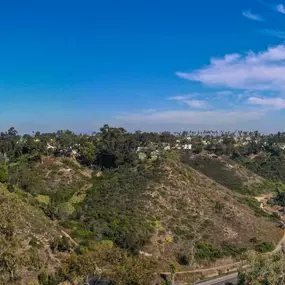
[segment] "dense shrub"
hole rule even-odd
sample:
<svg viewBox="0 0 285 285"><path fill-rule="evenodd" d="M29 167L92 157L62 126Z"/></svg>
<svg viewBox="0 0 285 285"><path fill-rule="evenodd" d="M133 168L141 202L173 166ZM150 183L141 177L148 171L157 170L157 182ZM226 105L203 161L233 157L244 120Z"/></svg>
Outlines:
<svg viewBox="0 0 285 285"><path fill-rule="evenodd" d="M81 207L78 207L77 211L74 215L79 222L83 222L85 230L93 232L96 240L106 239L114 241L120 247L134 251L136 251L147 242L149 237L154 229L153 223L144 210L144 194L147 190L147 186L150 181L154 181L160 178L159 167L155 170L150 166L135 169L122 167L104 172L103 177L93 177L93 188L87 191L87 195L85 200Z"/></svg>
<svg viewBox="0 0 285 285"><path fill-rule="evenodd" d="M270 252L274 250L274 245L270 242L263 242L261 243L256 245L254 248L256 251L261 253Z"/></svg>
<svg viewBox="0 0 285 285"><path fill-rule="evenodd" d="M199 260L208 260L212 261L216 259L221 258L223 255L222 251L211 244L205 242L201 242L197 245L195 257Z"/></svg>
<svg viewBox="0 0 285 285"><path fill-rule="evenodd" d="M61 252L66 252L71 250L72 248L72 247L69 240L66 236L61 236L63 237L54 238L56 239L52 240L50 246L52 250L54 253L58 251Z"/></svg>
<svg viewBox="0 0 285 285"><path fill-rule="evenodd" d="M240 248L232 244L224 243L217 247L209 243L203 242L201 242L197 245L195 257L199 260L206 260L213 261L224 256L236 256L240 255L247 250L244 248Z"/></svg>
<svg viewBox="0 0 285 285"><path fill-rule="evenodd" d="M257 156L256 158L252 159L243 156L236 159L237 162L240 163L246 167L250 170L267 179L276 181L281 180L281 181L285 181L285 158L284 154L276 155L270 155L266 154L268 155Z"/></svg>
<svg viewBox="0 0 285 285"><path fill-rule="evenodd" d="M0 164L0 183L4 183L8 181L8 167L5 165L1 163Z"/></svg>
<svg viewBox="0 0 285 285"><path fill-rule="evenodd" d="M182 162L187 164L209 177L218 183L228 188L238 192L242 192L243 182L241 178L232 170L226 168L223 162L217 159L201 155L198 155L190 159L188 156L184 155L180 158Z"/></svg>
<svg viewBox="0 0 285 285"><path fill-rule="evenodd" d="M108 280L109 284L124 285L140 285L151 284L155 277L155 273L157 264L150 260L141 256L132 256L127 254L120 249L98 244L91 250L86 250L80 255L76 255L74 254L65 259L63 266L59 273L62 277L64 279L72 281L77 280L77 282L83 281L86 282L87 275L96 284L95 280Z"/></svg>

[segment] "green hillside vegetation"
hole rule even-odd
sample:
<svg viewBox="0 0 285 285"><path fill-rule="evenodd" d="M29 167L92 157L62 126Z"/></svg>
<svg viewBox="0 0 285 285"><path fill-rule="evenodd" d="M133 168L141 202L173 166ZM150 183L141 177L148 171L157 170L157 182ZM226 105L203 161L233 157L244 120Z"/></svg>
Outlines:
<svg viewBox="0 0 285 285"><path fill-rule="evenodd" d="M152 195L153 204L149 206L148 210L152 213L161 226L152 240L155 242L154 248L146 247L149 252L156 252L160 256L166 256L170 253L171 254L179 249L180 254L188 256L189 260L193 259L194 251L197 259L210 260L229 255L235 255L242 252L246 247L249 248L253 246L251 242L253 238L257 238L257 243L268 242L276 243L282 234L277 228L273 217L267 214L259 208L259 211L247 203L243 203L240 196L236 197L229 190L198 172L178 162L174 161L164 165L164 171L165 175L160 185L155 186L155 191ZM212 248L216 253L205 254L201 252L206 247L201 247L202 244L208 244L207 248Z"/></svg>
<svg viewBox="0 0 285 285"><path fill-rule="evenodd" d="M252 157L239 157L236 161L251 171L256 173L266 179L266 183L270 192L274 192L274 196L270 202L281 206L285 206L285 157L283 153L278 152L273 154L267 153L262 153L256 156Z"/></svg>
<svg viewBox="0 0 285 285"><path fill-rule="evenodd" d="M0 163L0 183L4 183L8 181L8 167L5 165Z"/></svg>
<svg viewBox="0 0 285 285"><path fill-rule="evenodd" d="M106 243L102 244L92 243L79 254L72 254L62 260L62 267L56 273L53 278L54 284L68 280L74 284L86 284L87 280L91 284L100 284L99 281L106 281L102 284L132 285L136 285L155 284L156 281L160 282L157 273L157 263L148 258L137 255L130 255L125 251Z"/></svg>
<svg viewBox="0 0 285 285"><path fill-rule="evenodd" d="M55 238L60 237L60 233L45 216L42 211L32 206L16 194L8 192L5 186L0 184L0 273L0 284L28 284L28 282L37 278L39 272L44 268L51 270L58 265L58 261L52 252L50 245Z"/></svg>
<svg viewBox="0 0 285 285"><path fill-rule="evenodd" d="M238 284L257 284L255 285L272 284L280 285L284 284L284 254L280 253L275 254L270 256L266 256L258 254L255 252L249 252L246 257L247 257L247 261L248 265L246 268L240 270L238 276Z"/></svg>
<svg viewBox="0 0 285 285"><path fill-rule="evenodd" d="M109 240L121 248L132 251L135 255L140 250L151 255L154 260L160 260L160 266L167 268L171 260L184 265L190 264L193 259L199 262L210 261L226 256L238 256L247 248L253 248L264 242L272 245L277 243L281 234L273 217L239 197L235 197L232 192L195 170L180 163L175 155L160 162L143 164L133 169L122 167L104 172L103 176L98 177L94 176L92 180L93 186L86 194L86 198L68 222L63 225L69 229L72 236L80 243L87 244L94 239L99 241Z"/></svg>
<svg viewBox="0 0 285 285"><path fill-rule="evenodd" d="M51 219L65 219L75 211L75 207L78 199L80 200L85 194L81 189L85 187L90 178L81 173L85 173L70 159L65 159L43 158L42 162L30 162L22 161L9 165L9 178L8 180L10 189L21 189L35 197L40 204L40 206Z"/></svg>
<svg viewBox="0 0 285 285"><path fill-rule="evenodd" d="M159 282L159 272L168 271L171 263L181 270L192 269L194 263L200 266L209 266L219 259L239 259L244 252L251 249L261 252L271 251L279 241L283 233L279 226L278 216L269 214L263 211L254 196L264 192L276 191L279 205L283 203L284 184L276 179L270 179L265 170L271 167L250 170L240 158L255 160L251 153L262 146L252 143L235 157L236 161L231 160L237 139L214 139L207 151L203 146L205 138L198 134L193 136L193 151L180 151L175 145L180 138L181 145L190 141L184 134L128 132L121 128L112 128L106 125L97 133L90 135L77 135L67 130L49 134L39 134L19 136L14 128L0 134L0 210L2 224L0 234L3 252L0 264L0 284L24 284L57 285L63 282L80 285L102 281L108 284L141 285ZM281 160L281 152L267 152L267 158L278 154Z"/></svg>
<svg viewBox="0 0 285 285"><path fill-rule="evenodd" d="M87 230L92 232L95 239L105 239L113 241L122 248L134 251L138 250L143 245L147 242L154 229L153 224L154 222L153 217L145 212L144 204L151 200L148 191L148 185L152 182L159 181L160 177L160 172L158 167L156 170L156 164L145 165L134 169L123 167L112 170L106 171L102 177L93 177L93 187L88 191L84 201L75 214L84 225Z"/></svg>
<svg viewBox="0 0 285 285"><path fill-rule="evenodd" d="M285 183L285 157L283 153L273 154L268 153L264 153L253 157L240 157L236 159L236 161L248 168L250 170L256 173L262 177L275 181L284 181Z"/></svg>
<svg viewBox="0 0 285 285"><path fill-rule="evenodd" d="M225 156L217 157L219 156L207 155L208 154L190 156L184 153L181 157L181 161L186 164L189 165L200 172L211 178L218 183L234 191L244 194L252 195L253 196L262 193L274 191L274 184L258 175L252 171L241 165L237 163Z"/></svg>
<svg viewBox="0 0 285 285"><path fill-rule="evenodd" d="M102 279L108 282L117 282L114 284L139 285L148 284L156 278L156 271L157 265L155 261L141 256L135 256L114 246L112 242L103 240L95 242L93 237L88 239L88 243L82 242L80 246L77 246L70 240L63 235L61 229L50 221L44 214L42 210L37 208L37 201L28 193L17 190L13 193L9 192L4 185L0 184L0 256L0 284L12 284L16 285L25 284L56 285L67 280L78 282L75 284L84 284L87 275L94 282Z"/></svg>
<svg viewBox="0 0 285 285"><path fill-rule="evenodd" d="M280 239L280 233L273 218L254 205L249 203L241 197L235 197L231 191L188 166L179 162L179 158L174 152L172 156L167 155L162 161L149 161L142 163L135 167L122 166L114 169L107 170L101 175L94 174L92 179L82 176L79 171L77 178L73 175L68 187L63 187L66 178L65 172L60 170L65 165L58 159L47 165L36 164L30 165L31 177L35 177L36 170L39 185L44 185L44 191L36 183L26 184L25 192L18 190L22 184L14 184L11 195L45 211L48 216L57 219L60 223L79 244L79 255L74 253L69 257L59 258L60 265L55 274L48 274L51 284L56 284L67 279L82 278L89 271L81 267L85 258L97 257L96 264L99 268L107 268L121 259L120 255L130 252L125 258L126 266L136 262L141 265L141 280L150 276L155 276L156 270L164 270L168 268L170 261L185 266L189 265L194 261L203 263L229 256L237 257L247 249L264 250L266 244L269 249ZM116 284L145 284L141 283L122 283L129 278L133 281L137 273L129 275L128 269L126 273L121 272ZM54 212L54 216L50 215L50 204L54 197L59 197ZM114 280L114 270L104 270L104 279L109 280ZM113 259L101 257L106 254L104 245L113 249ZM138 255L139 250L149 254L149 258ZM94 245L101 252L100 259L94 251ZM62 251L68 251L68 246L57 246ZM49 183L49 175L55 175L56 179ZM51 174L54 167L58 170ZM11 167L20 167L15 164ZM117 261L115 254L119 255ZM69 268L74 269L72 273Z"/></svg>

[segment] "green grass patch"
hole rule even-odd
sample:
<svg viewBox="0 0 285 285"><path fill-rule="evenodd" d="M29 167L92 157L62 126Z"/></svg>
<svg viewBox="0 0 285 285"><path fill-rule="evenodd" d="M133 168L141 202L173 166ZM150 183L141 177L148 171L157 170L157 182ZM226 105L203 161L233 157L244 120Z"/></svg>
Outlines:
<svg viewBox="0 0 285 285"><path fill-rule="evenodd" d="M49 205L50 203L50 197L46 195L40 195L40 194L35 197L35 198L38 202L42 204Z"/></svg>

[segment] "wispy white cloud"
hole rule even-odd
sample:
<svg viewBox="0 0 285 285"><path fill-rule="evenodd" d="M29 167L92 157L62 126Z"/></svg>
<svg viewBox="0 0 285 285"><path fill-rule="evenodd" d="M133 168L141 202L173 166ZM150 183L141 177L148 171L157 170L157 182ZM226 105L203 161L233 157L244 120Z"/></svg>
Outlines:
<svg viewBox="0 0 285 285"><path fill-rule="evenodd" d="M217 91L216 94L219 95L231 95L235 92L229 90L225 90L223 91Z"/></svg>
<svg viewBox="0 0 285 285"><path fill-rule="evenodd" d="M242 14L245 17L251 20L256 21L264 21L263 17L257 14L252 13L250 10L245 10L247 11L243 11Z"/></svg>
<svg viewBox="0 0 285 285"><path fill-rule="evenodd" d="M178 95L168 98L169 100L173 100L180 101L187 100L187 99L195 97L199 95L199 94L195 92L195 93L186 94L182 95Z"/></svg>
<svg viewBox="0 0 285 285"><path fill-rule="evenodd" d="M284 14L285 14L285 8L283 4L277 4L279 5L275 5L277 6L275 7L277 12Z"/></svg>
<svg viewBox="0 0 285 285"><path fill-rule="evenodd" d="M218 126L234 125L238 123L259 120L265 113L261 110L257 111L245 110L229 111L225 110L205 111L198 111L190 110L186 111L176 110L171 110L167 111L156 112L151 114L145 114L141 113L121 115L116 116L116 120L136 124L168 124L176 124L180 125L184 124L189 125L197 125Z"/></svg>
<svg viewBox="0 0 285 285"><path fill-rule="evenodd" d="M271 47L264 51L256 53L250 51L245 54L232 54L226 55L222 58L212 58L209 65L207 66L189 73L185 72L176 72L177 76L188 80L201 82L206 85L212 86L246 90L262 90L279 91L285 89L285 45L279 45L277 46Z"/></svg>
<svg viewBox="0 0 285 285"><path fill-rule="evenodd" d="M283 39L285 39L285 32L283 31L278 30L264 29L265 30L261 30L261 34L262 33L266 35L275 37Z"/></svg>
<svg viewBox="0 0 285 285"><path fill-rule="evenodd" d="M196 108L201 108L206 107L207 103L205 100L202 100L190 99L199 95L198 93L191 93L193 94L181 95L180 95L168 98L169 100L173 100L181 102L189 106L189 107Z"/></svg>
<svg viewBox="0 0 285 285"><path fill-rule="evenodd" d="M255 97L251 97L247 99L250 104L253 104L257 105L266 106L275 109L284 109L285 107L285 99L281 98L265 98Z"/></svg>
<svg viewBox="0 0 285 285"><path fill-rule="evenodd" d="M196 108L202 108L206 106L207 104L207 102L203 100L184 100L186 101L182 101L186 104L191 107Z"/></svg>
<svg viewBox="0 0 285 285"><path fill-rule="evenodd" d="M283 4L279 4L275 5L274 4L270 4L262 0L257 0L259 3L263 5L269 9L273 10L280 13L285 14L285 6Z"/></svg>

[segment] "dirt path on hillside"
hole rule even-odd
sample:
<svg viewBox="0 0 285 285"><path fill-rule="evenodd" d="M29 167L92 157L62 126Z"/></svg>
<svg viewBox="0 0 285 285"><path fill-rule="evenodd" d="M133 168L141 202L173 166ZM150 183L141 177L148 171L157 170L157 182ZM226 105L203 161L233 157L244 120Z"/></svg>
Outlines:
<svg viewBox="0 0 285 285"><path fill-rule="evenodd" d="M279 214L279 211L275 208L273 208L268 205L268 201L273 198L273 194L272 193L270 194L265 194L261 196L255 197L255 198L259 203L260 201L260 207L266 212L270 214L276 213ZM280 251L285 245L285 232L284 230L284 235L275 248L272 253L275 253ZM284 216L280 216L280 219L283 223L283 225L285 221L285 217Z"/></svg>
<svg viewBox="0 0 285 285"><path fill-rule="evenodd" d="M275 213L273 212L277 212L269 206L268 206L267 202L271 199L273 198L273 194L271 193L267 194L265 194L260 196L254 197L260 204L261 209L262 209L266 212L270 214Z"/></svg>
<svg viewBox="0 0 285 285"><path fill-rule="evenodd" d="M181 271L174 273L177 275L182 274L201 273L209 271L217 271L223 269L227 269L227 267L233 267L232 270L236 268L243 263L243 261L239 261L241 262L238 262L230 264L219 266L209 268L205 268L197 269L186 271ZM172 273L168 272L163 272L160 274L169 275Z"/></svg>
<svg viewBox="0 0 285 285"><path fill-rule="evenodd" d="M68 233L61 229L61 233L71 241L71 244L72 242L75 246L79 246L79 245Z"/></svg>
<svg viewBox="0 0 285 285"><path fill-rule="evenodd" d="M263 210L269 214L271 214L275 213L279 214L279 212L277 208L270 207L268 204L268 201L273 198L273 194L271 193L269 194L265 194L254 198L260 203L260 206ZM273 253L280 251L285 244L285 230L284 233L283 237L279 242L273 251ZM285 218L284 216L280 216L280 220L284 223L285 222Z"/></svg>
<svg viewBox="0 0 285 285"><path fill-rule="evenodd" d="M281 251L282 247L283 248L285 244L285 232L283 236L283 237L280 242L279 242L275 248L272 253L275 253Z"/></svg>

